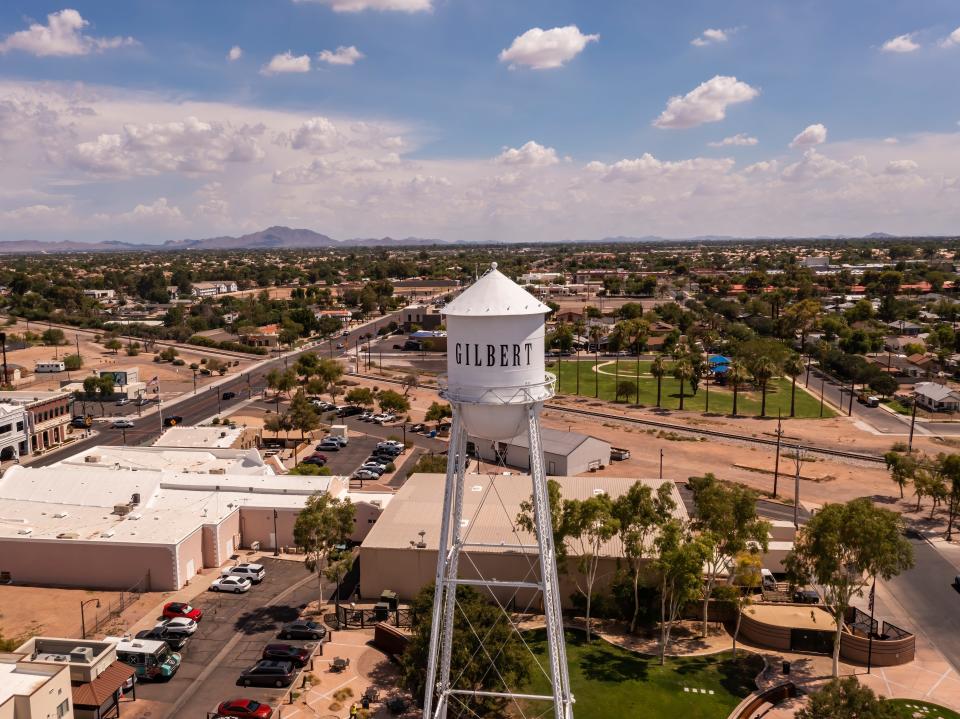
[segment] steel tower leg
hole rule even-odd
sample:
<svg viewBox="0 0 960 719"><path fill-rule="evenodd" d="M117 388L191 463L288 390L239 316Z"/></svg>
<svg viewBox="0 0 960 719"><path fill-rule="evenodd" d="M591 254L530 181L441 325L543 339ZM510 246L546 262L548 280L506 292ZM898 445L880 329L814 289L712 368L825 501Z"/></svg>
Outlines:
<svg viewBox="0 0 960 719"><path fill-rule="evenodd" d="M462 512L462 462L465 449L464 434L459 408L454 407L449 447L440 535L438 539L438 554L430 641L424 699L424 718L434 717L434 702L438 691L437 678L438 661L440 657L440 647L444 642L448 628L442 623L446 615L445 586L450 575L448 571L452 524L459 535L460 516L453 519L452 515L459 485ZM446 713L446 697L442 692L437 701L437 713ZM446 681L449 682L449 662L447 660ZM452 638L452 625L448 631ZM456 587L451 586L454 596Z"/></svg>
<svg viewBox="0 0 960 719"><path fill-rule="evenodd" d="M573 697L571 693L558 579L547 481L544 469L544 461L539 422L539 412L542 405L538 404L528 407L528 433L530 453L530 471L533 488L534 522L538 546L547 637L548 655L554 700L554 719L573 719Z"/></svg>

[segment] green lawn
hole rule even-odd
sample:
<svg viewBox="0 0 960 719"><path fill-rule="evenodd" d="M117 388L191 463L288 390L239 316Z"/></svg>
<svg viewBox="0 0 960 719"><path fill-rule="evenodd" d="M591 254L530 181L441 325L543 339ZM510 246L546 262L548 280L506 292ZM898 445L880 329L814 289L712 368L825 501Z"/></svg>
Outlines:
<svg viewBox="0 0 960 719"><path fill-rule="evenodd" d="M619 361L600 362L598 372L594 372L594 361L566 359L561 362L557 392L563 394L577 394L577 373L579 368L579 396L596 397L599 390L599 398L614 402L618 371L620 380L637 381L637 361L622 357ZM777 417L778 409L785 418L790 412L791 380L787 378L776 378L768 384L766 416ZM795 401L796 418L815 418L820 416L820 401L803 389L801 376L798 380ZM657 397L657 379L649 374L650 362L641 361L639 365L640 405L655 406ZM715 385L711 382L709 390L709 411L728 415L732 410L732 390ZM738 393L738 415L760 415L761 393L751 388ZM679 382L672 375L662 378L661 406L668 409L679 409ZM706 412L706 387L702 381L695 396L691 394L689 383L685 383L684 409L699 412ZM833 417L836 413L826 404L823 408L823 417ZM548 363L548 369L557 374L557 362ZM634 404L636 395L629 397L629 403Z"/></svg>
<svg viewBox="0 0 960 719"><path fill-rule="evenodd" d="M921 717L924 719L960 719L960 713L945 708L938 705L916 700L902 699L892 699L888 701L898 708L903 719L914 719L914 717Z"/></svg>
<svg viewBox="0 0 960 719"><path fill-rule="evenodd" d="M570 679L576 702L573 712L578 719L609 719L613 717L649 717L653 719L713 719L726 716L741 700L756 688L753 679L763 668L762 660L756 655L741 652L735 664L728 652L706 657L671 659L661 668L657 659L630 652L596 638L588 645L582 632L566 631L566 637ZM525 635L542 665L547 666L545 631L539 630ZM534 669L534 676L525 691L550 694L549 683L538 669ZM526 715L534 715L544 706L537 704Z"/></svg>

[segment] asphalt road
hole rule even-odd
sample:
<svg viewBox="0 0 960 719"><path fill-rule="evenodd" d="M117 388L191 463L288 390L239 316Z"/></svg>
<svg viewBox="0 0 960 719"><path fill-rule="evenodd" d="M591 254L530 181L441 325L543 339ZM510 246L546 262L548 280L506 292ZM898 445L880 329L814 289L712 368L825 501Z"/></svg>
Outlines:
<svg viewBox="0 0 960 719"><path fill-rule="evenodd" d="M150 700L150 719L169 717L204 717L223 700L247 697L274 706L287 689L261 688L244 688L236 686L238 675L259 660L263 646L275 640L280 625L298 618L302 606L317 597L317 583L299 563L263 558L261 562L268 572L264 582L242 595L207 593L197 598L193 605L203 609L204 616L197 631L183 651L183 663L175 676L167 682L137 684L137 698ZM135 703L130 714L134 719L138 717ZM305 647L308 642L288 641ZM324 590L327 596L333 587L328 586Z"/></svg>
<svg viewBox="0 0 960 719"><path fill-rule="evenodd" d="M948 660L956 671L960 672L960 594L952 583L958 573L955 567L938 553L931 545L922 539L909 538L914 550L914 567L885 583L889 590L909 615L913 625L902 628L918 633L923 632Z"/></svg>
<svg viewBox="0 0 960 719"><path fill-rule="evenodd" d="M396 312L381 318L368 325L352 330L347 337L337 337L306 349L292 352L252 369L236 373L231 379L216 387L185 395L175 404L163 407L163 417L182 416L184 425L194 425L230 408L254 395L257 388L266 386L266 374L272 369L291 365L303 352L314 352L321 356L332 357L343 357L347 348L356 347L356 343L369 333L376 335L378 329L401 317L402 312ZM129 405L120 408L135 422L134 428L123 431L110 428L109 422L95 422L92 436L74 442L60 452L54 452L30 462L30 466L41 467L50 465L60 460L64 453L76 453L101 445L145 445L159 436L162 430L160 417L156 413L134 420ZM228 391L236 392L236 398L222 401L222 394ZM337 344L343 344L345 349L337 349Z"/></svg>
<svg viewBox="0 0 960 719"><path fill-rule="evenodd" d="M891 413L878 407L872 408L859 403L854 396L852 408L852 416L873 427L876 431L888 434L905 435L909 433L909 419ZM809 385L811 389L817 393L823 387L823 393L827 400L837 407L841 407L845 416L850 408L850 385L841 386L815 369L811 369Z"/></svg>

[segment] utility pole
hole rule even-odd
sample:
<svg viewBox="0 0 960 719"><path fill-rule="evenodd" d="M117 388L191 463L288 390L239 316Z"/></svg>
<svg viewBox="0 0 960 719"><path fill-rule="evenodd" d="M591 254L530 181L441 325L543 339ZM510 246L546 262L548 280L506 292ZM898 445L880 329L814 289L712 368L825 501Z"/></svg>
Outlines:
<svg viewBox="0 0 960 719"><path fill-rule="evenodd" d="M277 526L278 513L276 509L273 510L274 530L274 556L279 556L279 538Z"/></svg>
<svg viewBox="0 0 960 719"><path fill-rule="evenodd" d="M795 447L795 465L796 469L795 478L794 516L794 521L795 529L799 529L799 522L800 472L805 456L801 453L801 449L798 443Z"/></svg>
<svg viewBox="0 0 960 719"><path fill-rule="evenodd" d="M912 449L915 425L917 408L917 400L916 393L913 394L913 404L912 408L910 428L909 432L908 451L912 453Z"/></svg>
<svg viewBox="0 0 960 719"><path fill-rule="evenodd" d="M776 498L778 493L778 486L779 468L781 448L781 441L783 434L780 414L780 410L778 408L778 423L776 433L777 441L776 445L775 466L773 490L773 497Z"/></svg>
<svg viewBox="0 0 960 719"><path fill-rule="evenodd" d="M80 353L79 338L79 334L75 332L75 336L77 353L78 358L80 358L81 362L81 366L82 364L82 357Z"/></svg>
<svg viewBox="0 0 960 719"><path fill-rule="evenodd" d="M870 622L868 630L869 634L868 645L868 654L867 673L870 674L872 667L872 650L874 630L874 618L875 600L876 578L874 576L869 598Z"/></svg>
<svg viewBox="0 0 960 719"><path fill-rule="evenodd" d="M659 454L659 478L663 480L663 462L664 450L660 447Z"/></svg>
<svg viewBox="0 0 960 719"><path fill-rule="evenodd" d="M855 390L855 380L852 379L851 382L850 394L848 406L848 416L852 416L852 409L853 401Z"/></svg>
<svg viewBox="0 0 960 719"><path fill-rule="evenodd" d="M824 411L824 400L825 382L825 378L821 376L820 401L819 415L822 419Z"/></svg>

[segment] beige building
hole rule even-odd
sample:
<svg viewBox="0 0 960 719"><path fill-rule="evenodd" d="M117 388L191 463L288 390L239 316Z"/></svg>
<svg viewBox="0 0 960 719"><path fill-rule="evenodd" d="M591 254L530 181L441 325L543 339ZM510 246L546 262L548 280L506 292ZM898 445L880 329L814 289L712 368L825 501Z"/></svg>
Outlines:
<svg viewBox="0 0 960 719"><path fill-rule="evenodd" d="M604 440L587 435L544 427L540 430L546 473L552 476L571 476L581 474L610 465L611 445ZM478 456L486 461L523 470L529 470L530 462L528 435L524 432L507 441L482 440L474 437L468 437L467 454L474 457Z"/></svg>
<svg viewBox="0 0 960 719"><path fill-rule="evenodd" d="M422 587L433 582L435 577L445 477L438 474L419 474L411 477L398 491L362 544L360 551L360 586L363 597L377 597L384 590L393 590L404 600L411 600ZM535 537L514 527L521 503L530 499L531 481L526 475L468 475L465 482L462 536L472 546L461 552L460 577L534 581L538 579ZM589 477L551 477L560 484L563 498L586 499L602 492L617 498L639 480L655 489L666 480ZM619 539L615 538L603 546L597 587L602 589L613 577L621 551ZM503 589L497 592L500 601L523 607L539 608L538 599L528 590ZM561 595L566 606L575 592L575 569L560 573ZM687 515L679 493L674 485L673 492L677 518L686 519ZM503 549L502 545L521 545L532 545L531 549ZM571 542L567 549L571 556L577 551Z"/></svg>
<svg viewBox="0 0 960 719"><path fill-rule="evenodd" d="M18 653L0 653L0 719L71 719L75 716L72 703L70 672L66 666L51 666L29 661L28 657Z"/></svg>
<svg viewBox="0 0 960 719"><path fill-rule="evenodd" d="M28 441L28 450L26 454L33 455L58 447L66 441L71 415L72 396L63 392L20 391L0 391L0 403L16 404L24 407L27 422L26 429Z"/></svg>
<svg viewBox="0 0 960 719"><path fill-rule="evenodd" d="M259 431L253 428L245 427L230 427L224 425L207 427L187 426L180 426L168 428L153 443L154 447L185 448L247 449L257 447L259 439Z"/></svg>

